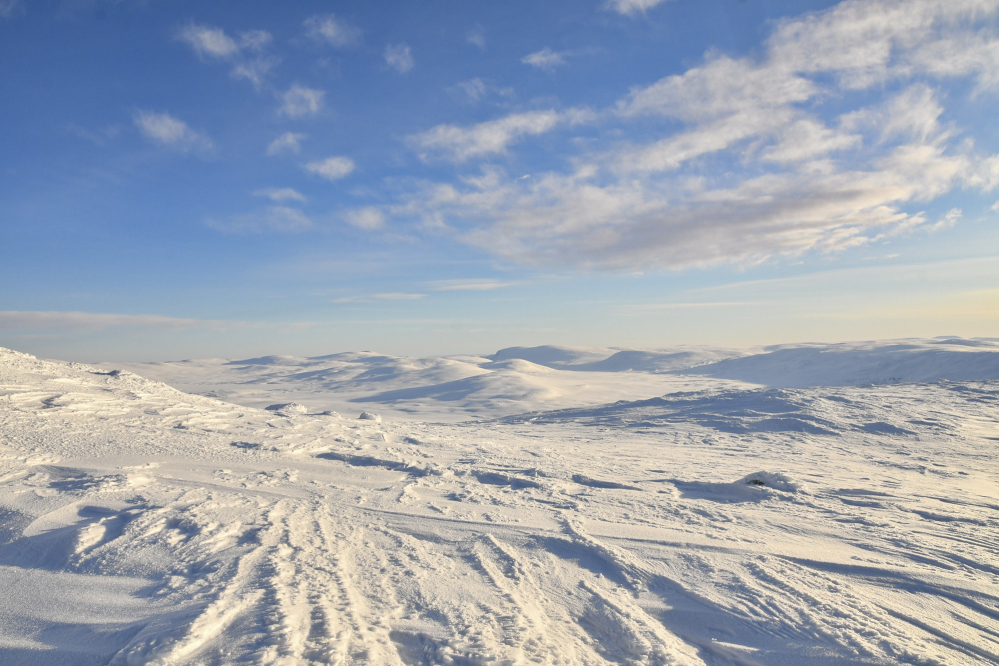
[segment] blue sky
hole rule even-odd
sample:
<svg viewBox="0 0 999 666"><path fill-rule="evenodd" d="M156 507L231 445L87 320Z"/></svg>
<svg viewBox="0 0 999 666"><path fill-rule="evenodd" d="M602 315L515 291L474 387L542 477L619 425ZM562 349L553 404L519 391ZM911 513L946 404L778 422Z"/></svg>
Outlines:
<svg viewBox="0 0 999 666"><path fill-rule="evenodd" d="M137 360L275 353L314 355L365 348L400 354L485 353L509 345L554 344L658 347L679 344L752 344L935 335L999 336L999 0L808 2L641 0L503 3L66 1L0 0L0 345L55 358Z"/></svg>

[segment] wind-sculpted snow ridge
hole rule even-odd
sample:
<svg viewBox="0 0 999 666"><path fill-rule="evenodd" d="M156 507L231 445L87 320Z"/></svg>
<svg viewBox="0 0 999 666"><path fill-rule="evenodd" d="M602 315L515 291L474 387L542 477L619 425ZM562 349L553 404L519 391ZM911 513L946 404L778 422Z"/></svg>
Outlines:
<svg viewBox="0 0 999 666"><path fill-rule="evenodd" d="M0 348L0 664L790 664L999 664L999 460L999 382L951 382L776 390L723 385L643 400L454 424L353 418L362 410L336 415L304 412L272 392L269 411L184 393L125 371L46 361Z"/></svg>

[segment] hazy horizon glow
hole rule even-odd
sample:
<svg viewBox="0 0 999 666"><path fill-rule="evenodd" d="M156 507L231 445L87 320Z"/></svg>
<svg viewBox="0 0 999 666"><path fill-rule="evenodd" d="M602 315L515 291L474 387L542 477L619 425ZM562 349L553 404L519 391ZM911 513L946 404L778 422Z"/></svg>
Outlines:
<svg viewBox="0 0 999 666"><path fill-rule="evenodd" d="M713 8L683 0L505 3L500 6L295 3L243 3L239 11L197 3L63 2L43 7L16 0L0 5L2 81L0 184L0 346L74 360L136 360L272 354L316 355L362 348L400 354L484 353L515 344L654 347L684 344L741 345L947 335L999 337L999 132L993 118L999 86L999 0L795 2L734 2Z"/></svg>

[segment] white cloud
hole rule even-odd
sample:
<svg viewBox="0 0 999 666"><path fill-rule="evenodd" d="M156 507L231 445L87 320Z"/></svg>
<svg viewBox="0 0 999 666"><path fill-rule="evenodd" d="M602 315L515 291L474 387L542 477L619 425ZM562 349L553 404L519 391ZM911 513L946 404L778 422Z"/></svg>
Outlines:
<svg viewBox="0 0 999 666"><path fill-rule="evenodd" d="M305 20L303 24L306 29L307 36L317 41L324 42L339 48L354 46L361 42L361 30L337 20L333 14L328 15L315 15Z"/></svg>
<svg viewBox="0 0 999 666"><path fill-rule="evenodd" d="M282 105L279 110L280 113L293 118L308 115L313 115L319 112L323 105L325 92L321 90L309 88L296 84L290 87L286 92L281 95Z"/></svg>
<svg viewBox="0 0 999 666"><path fill-rule="evenodd" d="M437 158L459 163L504 153L516 142L576 123L602 122L603 137L575 137L573 154L563 169L517 178L488 165L475 177L465 174L449 182L421 182L386 212L519 263L628 270L761 262L770 257L835 252L914 230L934 231L955 224L961 213L955 208L937 222L928 222L920 207L957 188L991 191L999 187L999 156L977 150L971 128L960 128L947 108L954 100L942 83L958 76L972 83L970 104L999 86L999 40L989 28L999 13L997 0L848 0L832 8L777 22L758 55L738 58L712 52L689 70L632 90L606 113L541 111L519 113L471 126L441 125L406 139L423 160ZM646 10L653 3L614 3L623 14ZM656 132L632 134L619 130L637 121ZM469 97L481 89L471 83Z"/></svg>
<svg viewBox="0 0 999 666"><path fill-rule="evenodd" d="M466 33L466 42L484 50L486 47L486 42L482 28L478 26L475 29L471 30Z"/></svg>
<svg viewBox="0 0 999 666"><path fill-rule="evenodd" d="M201 58L206 57L224 59L230 59L239 54L241 50L246 49L253 51L259 51L272 41L272 36L265 30L252 30L241 33L238 41L227 35L223 29L191 24L184 28L178 35L178 39L189 44Z"/></svg>
<svg viewBox="0 0 999 666"><path fill-rule="evenodd" d="M528 64L538 68L553 71L555 67L565 64L565 52L555 52L547 47L539 51L526 55L522 60L523 64Z"/></svg>
<svg viewBox="0 0 999 666"><path fill-rule="evenodd" d="M305 170L331 181L335 181L345 177L355 170L355 166L354 161L347 157L339 156L335 156L318 161L308 163L303 166Z"/></svg>
<svg viewBox="0 0 999 666"><path fill-rule="evenodd" d="M287 232L301 232L310 229L313 225L312 220L299 209L286 206L275 205L254 213L233 216L221 220L214 218L205 219L205 225L222 232L239 234L248 233L260 233L268 231Z"/></svg>
<svg viewBox="0 0 999 666"><path fill-rule="evenodd" d="M990 210L999 213L999 201L996 201L990 208Z"/></svg>
<svg viewBox="0 0 999 666"><path fill-rule="evenodd" d="M997 11L993 0L914 0L906 2L888 2L881 0L848 0L828 10L781 21L768 43L771 59L794 71L805 73L832 73L843 88L862 89L899 77L909 76L918 71L944 76L979 74L983 82L998 82L995 66L997 40L967 28L968 23Z"/></svg>
<svg viewBox="0 0 999 666"><path fill-rule="evenodd" d="M268 146L267 151L267 155L272 156L288 152L296 154L300 153L300 143L306 136L305 134L289 132L286 132L272 141Z"/></svg>
<svg viewBox="0 0 999 666"><path fill-rule="evenodd" d="M385 62L401 74L405 73L412 69L415 63L411 53L411 48L407 44L387 45L384 54Z"/></svg>
<svg viewBox="0 0 999 666"><path fill-rule="evenodd" d="M509 144L522 137L541 134L549 131L565 120L565 116L553 110L513 114L506 117L465 128L452 125L439 125L423 133L409 137L408 142L420 152L421 158L426 160L435 155L451 161L462 162L474 157L505 152Z"/></svg>
<svg viewBox="0 0 999 666"><path fill-rule="evenodd" d="M185 152L189 151L206 152L213 148L213 143L207 135L194 131L184 122L166 113L139 110L134 118L135 124L146 137L171 148Z"/></svg>
<svg viewBox="0 0 999 666"><path fill-rule="evenodd" d="M813 118L803 118L779 128L775 133L776 142L762 153L762 159L785 164L804 161L857 146L863 138L858 134L845 133L828 128Z"/></svg>
<svg viewBox="0 0 999 666"><path fill-rule="evenodd" d="M239 52L239 45L220 28L212 28L193 24L184 28L179 35L179 39L188 43L200 57L228 58L235 55Z"/></svg>
<svg viewBox="0 0 999 666"><path fill-rule="evenodd" d="M385 215L380 209L373 207L366 207L364 208L347 211L344 215L344 219L350 224L358 228L371 231L382 229L386 219Z"/></svg>
<svg viewBox="0 0 999 666"><path fill-rule="evenodd" d="M240 33L238 41L226 34L224 29L192 24L184 28L177 38L189 44L200 58L224 60L232 63L232 69L230 73L233 78L246 78L259 90L262 86L263 78L278 62L277 58L259 55L253 58L246 57L243 51L259 52L272 41L272 36L265 30L252 30Z"/></svg>
<svg viewBox="0 0 999 666"><path fill-rule="evenodd" d="M296 190L287 188L267 188L255 191L253 194L256 196L266 197L275 202L279 202L293 200L304 203L308 200L305 196Z"/></svg>
<svg viewBox="0 0 999 666"><path fill-rule="evenodd" d="M625 15L633 15L642 13L662 3L665 0L608 0L606 6L611 9Z"/></svg>
<svg viewBox="0 0 999 666"><path fill-rule="evenodd" d="M748 59L734 59L727 56L713 56L702 65L679 75L669 76L645 88L636 88L616 106L621 116L660 116L690 122L712 121L751 109L774 109L811 99L820 90L814 82L782 66L760 65Z"/></svg>
<svg viewBox="0 0 999 666"><path fill-rule="evenodd" d="M114 327L146 327L170 329L180 329L202 327L215 327L236 323L219 320L202 320L153 315L134 315L120 314L54 311L0 311L0 330L47 329L60 329L76 331L89 330L99 330Z"/></svg>

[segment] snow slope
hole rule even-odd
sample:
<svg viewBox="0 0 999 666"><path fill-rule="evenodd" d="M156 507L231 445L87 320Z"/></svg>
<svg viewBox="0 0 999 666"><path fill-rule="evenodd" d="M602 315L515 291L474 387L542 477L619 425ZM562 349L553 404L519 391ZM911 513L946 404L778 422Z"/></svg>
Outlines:
<svg viewBox="0 0 999 666"><path fill-rule="evenodd" d="M931 340L778 346L768 348L762 353L721 360L710 364L679 370L685 374L696 374L744 381L774 387L834 386L910 382L924 382L999 379L999 342L991 340L976 340L944 338Z"/></svg>
<svg viewBox="0 0 999 666"><path fill-rule="evenodd" d="M704 376L556 369L521 359L396 359L360 354L342 358L196 362L194 376L232 391L231 375L248 377L256 398L283 404L298 380L352 387L348 396L373 398L340 415L302 413L295 406L266 410L187 393L125 371L46 361L0 348L0 664L968 664L999 663L999 382L975 380L802 388L766 388ZM614 375L606 386L632 398L590 405L591 392L545 399L573 376ZM513 372L540 386L535 394L510 391L489 410L490 378L509 380ZM562 404L552 410L509 412L539 399ZM467 393L455 399L425 388L451 383ZM382 406L410 404L405 420L387 416ZM652 397L650 379L682 388ZM462 412L479 420L456 423L430 420ZM362 408L383 418L356 419ZM182 375L183 363L160 366Z"/></svg>

